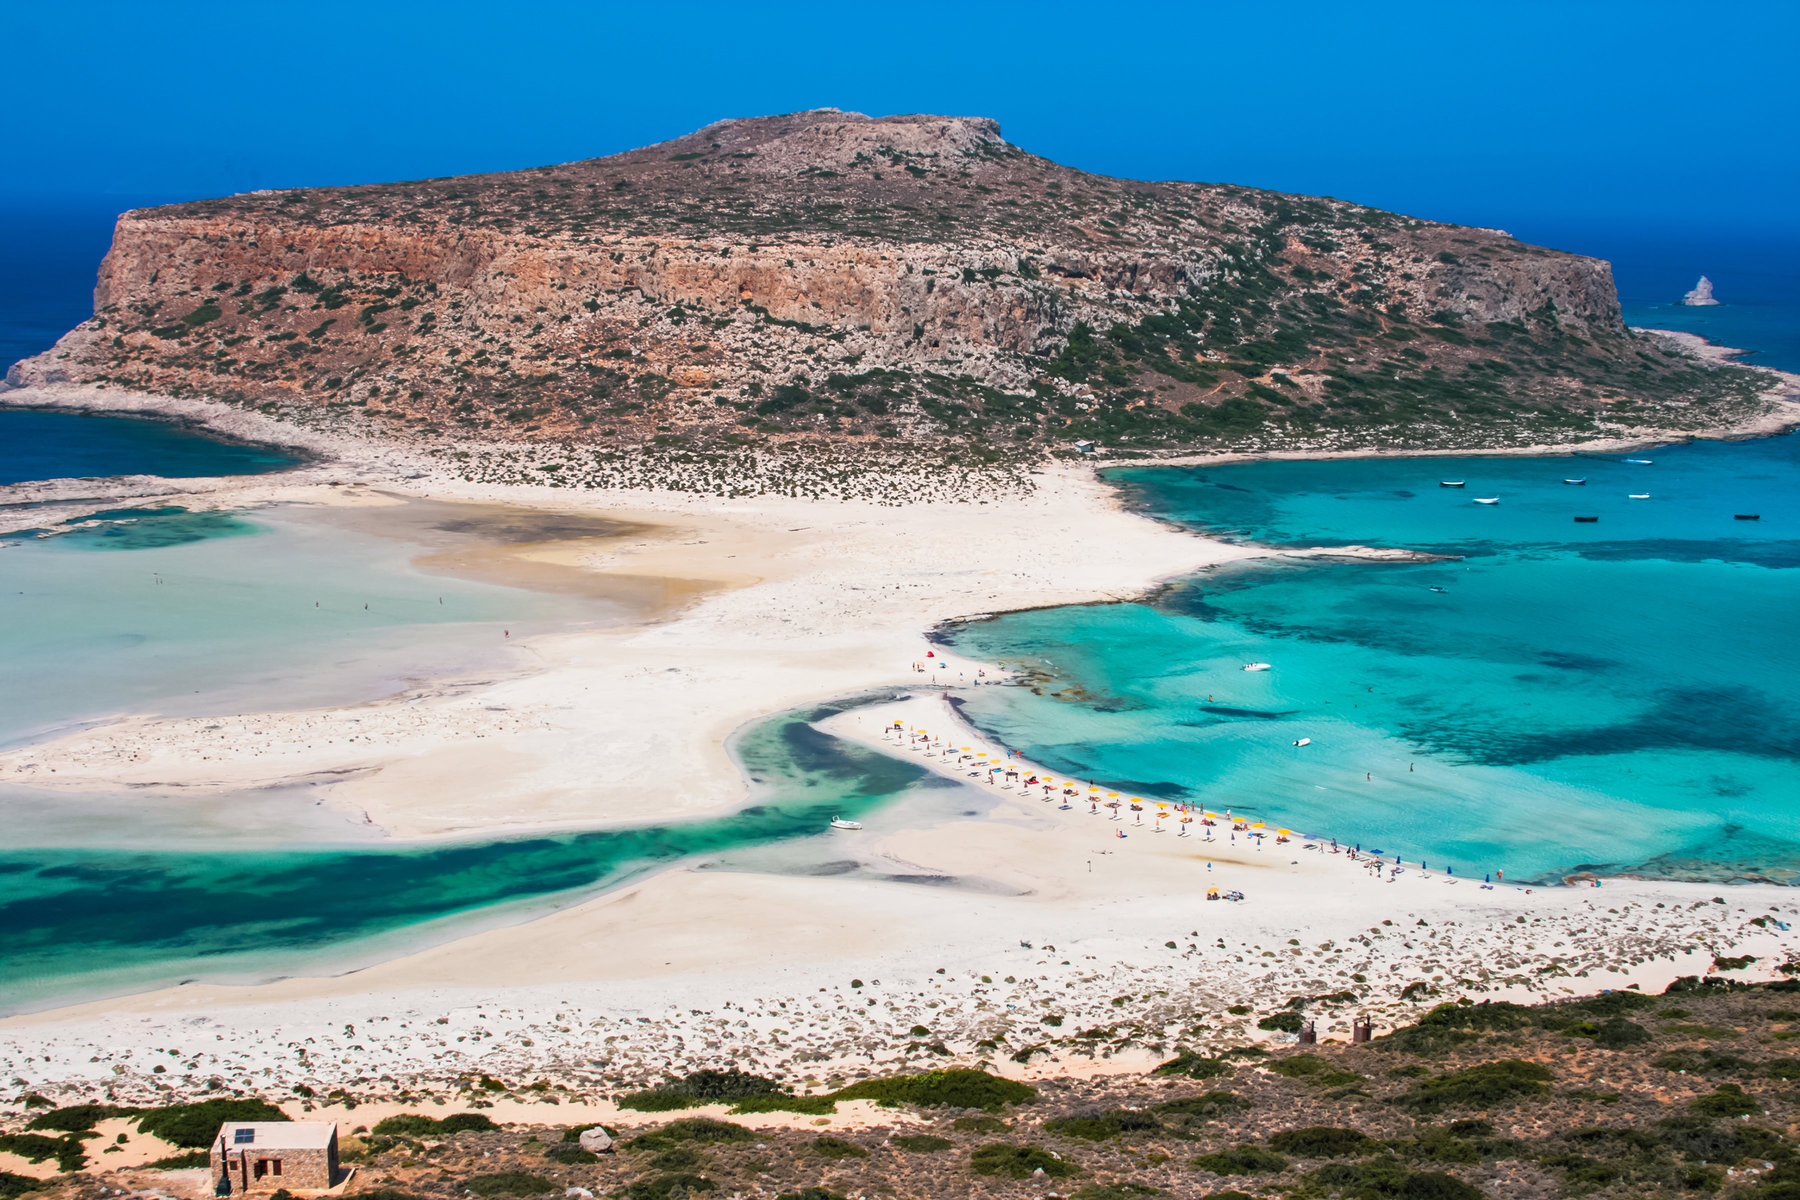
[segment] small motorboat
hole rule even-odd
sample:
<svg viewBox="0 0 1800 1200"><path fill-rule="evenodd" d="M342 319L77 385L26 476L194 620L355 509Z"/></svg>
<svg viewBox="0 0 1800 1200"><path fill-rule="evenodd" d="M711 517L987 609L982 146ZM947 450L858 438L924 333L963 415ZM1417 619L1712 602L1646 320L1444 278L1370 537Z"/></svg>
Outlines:
<svg viewBox="0 0 1800 1200"><path fill-rule="evenodd" d="M1441 586L1433 585L1428 590L1434 593L1441 594L1447 594L1448 590L1447 588Z"/></svg>
<svg viewBox="0 0 1800 1200"><path fill-rule="evenodd" d="M1256 672L1271 670L1271 664L1259 662L1256 662L1243 665L1242 670L1248 672Z"/></svg>
<svg viewBox="0 0 1800 1200"><path fill-rule="evenodd" d="M1637 465L1652 465L1653 460L1630 458L1622 460L1626 463Z"/></svg>
<svg viewBox="0 0 1800 1200"><path fill-rule="evenodd" d="M857 831L863 828L862 823L838 817L834 817L829 824L831 829Z"/></svg>
<svg viewBox="0 0 1800 1200"><path fill-rule="evenodd" d="M1652 496L1647 493L1643 494L1628 494L1628 498L1636 500L1648 499Z"/></svg>
<svg viewBox="0 0 1800 1200"><path fill-rule="evenodd" d="M1458 489L1466 487L1466 481L1441 481L1439 486L1443 488L1451 488Z"/></svg>
<svg viewBox="0 0 1800 1200"><path fill-rule="evenodd" d="M1760 514L1734 514L1734 519L1741 521L1756 521L1760 520Z"/></svg>
<svg viewBox="0 0 1800 1200"><path fill-rule="evenodd" d="M1492 498L1475 498L1474 503L1481 505L1496 505L1500 502L1498 497Z"/></svg>
<svg viewBox="0 0 1800 1200"><path fill-rule="evenodd" d="M1312 739L1308 738L1302 738L1292 743L1296 747L1303 747L1311 744Z"/></svg>
<svg viewBox="0 0 1800 1200"><path fill-rule="evenodd" d="M1574 516L1573 520L1578 523L1595 523L1600 519L1596 516L1579 516Z"/></svg>
<svg viewBox="0 0 1800 1200"><path fill-rule="evenodd" d="M1565 478L1562 482L1566 485L1572 485L1581 486L1586 484L1587 480L1584 478Z"/></svg>

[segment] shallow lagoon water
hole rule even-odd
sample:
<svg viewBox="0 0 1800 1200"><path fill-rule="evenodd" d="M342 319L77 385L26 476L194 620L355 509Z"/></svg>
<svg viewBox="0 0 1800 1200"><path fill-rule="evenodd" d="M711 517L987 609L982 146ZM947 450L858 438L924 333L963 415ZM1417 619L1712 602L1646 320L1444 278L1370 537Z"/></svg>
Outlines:
<svg viewBox="0 0 1800 1200"><path fill-rule="evenodd" d="M973 688L963 710L980 727L1050 767L1161 798L1190 798L1467 873L1545 880L1583 869L1684 877L1793 879L1800 874L1800 649L1790 625L1800 606L1800 438L1701 444L1612 458L1475 458L1256 463L1219 468L1120 470L1113 477L1145 511L1245 541L1293 546L1395 545L1464 557L1426 564L1259 562L1229 566L1178 583L1148 603L1040 610L970 624L953 634L959 651L1026 667L1042 678L1037 688ZM1243 672L1247 662L1271 662L1269 672Z"/></svg>
<svg viewBox="0 0 1800 1200"><path fill-rule="evenodd" d="M761 869L815 870L839 851L822 831L833 816L862 817L915 787L931 791L935 782L923 768L821 733L812 725L842 709L825 705L778 715L744 729L731 748L751 780L751 805L721 817L686 822L503 840L439 843L413 847L279 846L221 843L149 850L112 847L8 849L0 857L0 1014L189 980L254 981L310 970L339 971L565 907L676 861L758 847ZM788 860L770 856L774 842L798 845Z"/></svg>

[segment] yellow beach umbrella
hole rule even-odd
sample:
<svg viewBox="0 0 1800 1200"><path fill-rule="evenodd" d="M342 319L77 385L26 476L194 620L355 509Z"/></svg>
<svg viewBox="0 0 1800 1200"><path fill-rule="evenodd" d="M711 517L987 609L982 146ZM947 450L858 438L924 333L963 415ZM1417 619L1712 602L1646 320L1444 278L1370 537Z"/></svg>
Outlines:
<svg viewBox="0 0 1800 1200"><path fill-rule="evenodd" d="M1256 828L1258 829L1266 827L1266 823L1258 821L1251 824L1250 828Z"/></svg>

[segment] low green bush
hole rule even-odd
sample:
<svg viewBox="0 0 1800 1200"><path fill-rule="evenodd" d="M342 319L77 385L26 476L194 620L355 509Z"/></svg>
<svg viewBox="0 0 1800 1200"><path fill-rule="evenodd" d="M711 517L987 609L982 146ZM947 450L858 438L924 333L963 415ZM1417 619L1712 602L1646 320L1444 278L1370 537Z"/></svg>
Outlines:
<svg viewBox="0 0 1800 1200"><path fill-rule="evenodd" d="M189 1104L174 1105L144 1110L138 1117L138 1130L174 1145L185 1148L208 1148L224 1122L284 1122L290 1120L280 1109L259 1099L218 1099Z"/></svg>
<svg viewBox="0 0 1800 1200"><path fill-rule="evenodd" d="M678 1111L701 1106L706 1101L694 1096L672 1090L659 1088L624 1094L615 1097L615 1102L621 1109L643 1112L661 1112Z"/></svg>
<svg viewBox="0 0 1800 1200"><path fill-rule="evenodd" d="M1702 1115L1714 1117L1733 1117L1746 1116L1757 1112L1761 1105L1736 1084L1725 1083L1718 1086L1713 1093L1695 1098L1690 1103L1690 1107Z"/></svg>
<svg viewBox="0 0 1800 1200"><path fill-rule="evenodd" d="M784 1094L748 1096L737 1101L728 1111L731 1115L785 1112L807 1115L826 1115L836 1112L836 1101L827 1096L797 1096Z"/></svg>
<svg viewBox="0 0 1800 1200"><path fill-rule="evenodd" d="M1552 1072L1540 1064L1517 1060L1499 1060L1421 1080L1398 1103L1420 1113L1435 1113L1451 1107L1482 1108L1548 1094Z"/></svg>
<svg viewBox="0 0 1800 1200"><path fill-rule="evenodd" d="M523 1172L503 1172L474 1176L464 1181L463 1188L474 1195L482 1197L504 1196L517 1197L530 1197L561 1190L562 1186L549 1179Z"/></svg>
<svg viewBox="0 0 1800 1200"><path fill-rule="evenodd" d="M91 1131L99 1121L112 1118L136 1116L142 1109L101 1104L82 1104L62 1107L37 1114L26 1126L26 1130L50 1130L70 1133Z"/></svg>
<svg viewBox="0 0 1800 1200"><path fill-rule="evenodd" d="M1159 1194L1159 1189L1150 1186L1125 1182L1103 1185L1089 1185L1077 1190L1070 1196L1070 1200L1135 1200L1139 1197Z"/></svg>
<svg viewBox="0 0 1800 1200"><path fill-rule="evenodd" d="M1268 1139L1270 1148L1281 1153L1303 1158L1330 1158L1369 1155L1378 1151L1382 1144L1360 1131L1336 1127L1316 1126L1279 1132Z"/></svg>
<svg viewBox="0 0 1800 1200"><path fill-rule="evenodd" d="M1153 1069L1152 1074L1164 1076L1176 1076L1203 1079L1219 1077L1229 1074L1232 1069L1230 1064L1218 1058L1183 1051L1174 1058L1163 1063Z"/></svg>
<svg viewBox="0 0 1800 1200"><path fill-rule="evenodd" d="M716 1190L717 1184L712 1180L702 1175L680 1172L672 1172L634 1181L618 1195L624 1200L669 1200L677 1195L686 1196Z"/></svg>
<svg viewBox="0 0 1800 1200"><path fill-rule="evenodd" d="M1162 1122L1148 1112L1116 1109L1045 1120L1043 1127L1046 1132L1095 1141L1103 1141L1125 1134L1157 1132L1162 1128Z"/></svg>
<svg viewBox="0 0 1800 1200"><path fill-rule="evenodd" d="M146 1164L149 1168L163 1170L194 1169L208 1166L210 1162L210 1150L202 1149L164 1157Z"/></svg>
<svg viewBox="0 0 1800 1200"><path fill-rule="evenodd" d="M86 1164L86 1154L80 1138L76 1136L51 1137L44 1134L27 1132L16 1134L0 1134L0 1152L14 1154L33 1164L50 1159L56 1160L60 1171L67 1173L80 1170Z"/></svg>
<svg viewBox="0 0 1800 1200"><path fill-rule="evenodd" d="M813 1152L829 1159L868 1158L868 1150L851 1141L831 1135L824 1135L815 1139L811 1147Z"/></svg>
<svg viewBox="0 0 1800 1200"><path fill-rule="evenodd" d="M755 1132L741 1125L704 1117L681 1118L658 1129L639 1135L626 1144L626 1149L634 1151L664 1149L684 1143L718 1144L751 1141L756 1137Z"/></svg>
<svg viewBox="0 0 1800 1200"><path fill-rule="evenodd" d="M865 1080L830 1094L833 1100L871 1099L884 1104L910 1104L919 1106L969 1108L998 1112L1006 1105L1026 1103L1036 1098L1036 1091L1025 1085L974 1069L942 1069L914 1075Z"/></svg>
<svg viewBox="0 0 1800 1200"><path fill-rule="evenodd" d="M1377 1159L1357 1164L1330 1164L1307 1174L1308 1182L1325 1193L1350 1197L1402 1197L1406 1200L1487 1200L1480 1190L1447 1174L1412 1171L1393 1159Z"/></svg>
<svg viewBox="0 0 1800 1200"><path fill-rule="evenodd" d="M1185 1098L1154 1105L1150 1111L1163 1116L1207 1118L1217 1117L1230 1110L1247 1107L1250 1102L1232 1093L1221 1091L1211 1091L1198 1096Z"/></svg>
<svg viewBox="0 0 1800 1200"><path fill-rule="evenodd" d="M378 1137L408 1137L447 1136L463 1132L485 1132L498 1130L499 1126L490 1118L480 1113L465 1112L453 1114L442 1119L420 1114L397 1114L377 1122L370 1130L370 1135Z"/></svg>
<svg viewBox="0 0 1800 1200"><path fill-rule="evenodd" d="M1041 1169L1046 1176L1056 1178L1073 1176L1079 1173L1079 1167L1040 1148L998 1143L977 1147L971 1154L971 1169L979 1175L998 1175L1016 1179L1026 1179Z"/></svg>
<svg viewBox="0 0 1800 1200"><path fill-rule="evenodd" d="M1218 1175L1242 1175L1280 1172L1288 1168L1288 1160L1280 1155L1257 1146L1241 1145L1235 1148L1202 1155L1193 1160L1194 1166Z"/></svg>
<svg viewBox="0 0 1800 1200"><path fill-rule="evenodd" d="M9 1200L36 1190L43 1186L43 1181L30 1177L0 1170L0 1200Z"/></svg>
<svg viewBox="0 0 1800 1200"><path fill-rule="evenodd" d="M1299 1012L1284 1010L1258 1020L1257 1027L1262 1030L1295 1033L1300 1032L1305 1021Z"/></svg>

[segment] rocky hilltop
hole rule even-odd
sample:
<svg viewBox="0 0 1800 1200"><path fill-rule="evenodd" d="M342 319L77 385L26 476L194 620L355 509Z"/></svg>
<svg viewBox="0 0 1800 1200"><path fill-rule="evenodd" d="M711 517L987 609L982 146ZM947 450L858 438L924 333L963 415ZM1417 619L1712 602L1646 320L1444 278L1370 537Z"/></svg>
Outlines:
<svg viewBox="0 0 1800 1200"><path fill-rule="evenodd" d="M1221 185L1125 181L1071 170L1011 145L991 119L930 116L872 117L827 110L719 122L676 140L604 158L488 175L249 194L125 213L99 275L94 317L8 376L11 384L95 383L160 394L212 397L304 422L411 434L477 462L502 445L576 447L600 463L627 453L818 447L1020 460L1085 439L1115 450L1399 445L1442 446L1566 440L1640 426L1691 427L1753 403L1754 378L1733 369L1706 369L1625 329L1607 263L1524 244L1502 232L1421 221L1346 202Z"/></svg>

